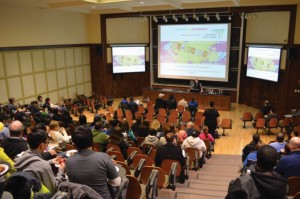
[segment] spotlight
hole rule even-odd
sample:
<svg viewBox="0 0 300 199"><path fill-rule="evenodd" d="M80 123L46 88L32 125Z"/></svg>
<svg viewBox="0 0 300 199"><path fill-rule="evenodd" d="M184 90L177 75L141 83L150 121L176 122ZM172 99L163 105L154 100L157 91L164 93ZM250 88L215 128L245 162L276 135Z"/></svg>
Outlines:
<svg viewBox="0 0 300 199"><path fill-rule="evenodd" d="M208 15L207 18L206 18L208 22L210 19L210 17Z"/></svg>
<svg viewBox="0 0 300 199"><path fill-rule="evenodd" d="M208 16L206 12L204 15L204 18L207 18Z"/></svg>
<svg viewBox="0 0 300 199"><path fill-rule="evenodd" d="M174 21L176 18L176 16L174 15L172 17Z"/></svg>
<svg viewBox="0 0 300 199"><path fill-rule="evenodd" d="M185 19L186 22L189 22L187 21L189 20L187 16Z"/></svg>
<svg viewBox="0 0 300 199"><path fill-rule="evenodd" d="M177 22L178 22L178 19L176 17L174 21Z"/></svg>
<svg viewBox="0 0 300 199"><path fill-rule="evenodd" d="M157 24L158 21L156 17L155 15L153 18L153 19Z"/></svg>
<svg viewBox="0 0 300 199"><path fill-rule="evenodd" d="M182 16L182 19L185 19L186 17L186 15L184 13Z"/></svg>
<svg viewBox="0 0 300 199"><path fill-rule="evenodd" d="M230 16L228 16L228 20L231 21L232 19L232 17Z"/></svg>
<svg viewBox="0 0 300 199"><path fill-rule="evenodd" d="M197 17L195 13L193 15L193 19L196 19Z"/></svg>
<svg viewBox="0 0 300 199"><path fill-rule="evenodd" d="M196 20L197 21L199 21L199 17L197 15Z"/></svg>
<svg viewBox="0 0 300 199"><path fill-rule="evenodd" d="M216 13L216 17L217 19L220 18L219 13Z"/></svg>

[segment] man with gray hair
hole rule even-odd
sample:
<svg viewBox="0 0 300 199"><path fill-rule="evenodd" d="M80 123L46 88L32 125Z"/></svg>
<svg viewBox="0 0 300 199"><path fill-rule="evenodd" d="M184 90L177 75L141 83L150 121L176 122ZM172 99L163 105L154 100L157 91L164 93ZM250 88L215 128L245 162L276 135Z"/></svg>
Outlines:
<svg viewBox="0 0 300 199"><path fill-rule="evenodd" d="M28 148L27 141L22 137L24 129L24 127L22 123L20 121L16 120L10 124L9 129L10 133L10 137L6 138L4 138L1 142L1 146L4 150L7 155L12 159L14 159L16 155L17 155L24 151L28 150Z"/></svg>
<svg viewBox="0 0 300 199"><path fill-rule="evenodd" d="M277 167L276 167L275 171L280 174L287 179L290 177L295 176L300 176L300 138L298 137L293 137L290 141L290 143L291 153L288 154L282 157L279 162Z"/></svg>

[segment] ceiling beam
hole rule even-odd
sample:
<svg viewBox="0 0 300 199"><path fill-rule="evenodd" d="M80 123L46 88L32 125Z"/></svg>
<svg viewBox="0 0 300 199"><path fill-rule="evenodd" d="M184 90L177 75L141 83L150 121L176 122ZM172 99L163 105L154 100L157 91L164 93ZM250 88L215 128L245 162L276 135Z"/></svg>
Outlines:
<svg viewBox="0 0 300 199"><path fill-rule="evenodd" d="M232 0L233 4L236 6L240 6L240 0Z"/></svg>

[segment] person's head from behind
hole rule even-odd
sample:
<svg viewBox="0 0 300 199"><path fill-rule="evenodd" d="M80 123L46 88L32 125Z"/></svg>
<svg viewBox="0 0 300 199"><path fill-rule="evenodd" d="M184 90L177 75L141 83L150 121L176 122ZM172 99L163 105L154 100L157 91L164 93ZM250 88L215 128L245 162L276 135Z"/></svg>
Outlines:
<svg viewBox="0 0 300 199"><path fill-rule="evenodd" d="M257 151L263 146L264 146L266 145L262 142L258 142L255 147L256 152Z"/></svg>
<svg viewBox="0 0 300 199"><path fill-rule="evenodd" d="M79 125L86 125L87 123L87 119L85 115L80 115L79 118Z"/></svg>
<svg viewBox="0 0 300 199"><path fill-rule="evenodd" d="M46 98L45 101L45 103L48 103L46 104L50 103L50 98Z"/></svg>
<svg viewBox="0 0 300 199"><path fill-rule="evenodd" d="M129 129L129 125L128 120L127 122L126 120L122 122L121 127L122 132L126 132L129 131L130 127Z"/></svg>
<svg viewBox="0 0 300 199"><path fill-rule="evenodd" d="M186 128L188 129L192 129L194 125L194 123L192 122L188 122Z"/></svg>
<svg viewBox="0 0 300 199"><path fill-rule="evenodd" d="M26 177L22 176L11 176L5 181L4 186L4 191L11 193L14 199L31 199L31 184L29 180Z"/></svg>
<svg viewBox="0 0 300 199"><path fill-rule="evenodd" d="M46 132L44 130L40 129L33 129L29 135L28 134L27 141L29 146L31 150L38 150L39 152L43 152L47 147L48 145Z"/></svg>
<svg viewBox="0 0 300 199"><path fill-rule="evenodd" d="M112 142L110 143L117 144L121 141L121 140L123 137L122 131L120 127L115 127L112 129L112 133L109 138L109 140Z"/></svg>
<svg viewBox="0 0 300 199"><path fill-rule="evenodd" d="M59 122L54 120L52 120L49 125L50 130L54 131L58 131L59 129Z"/></svg>
<svg viewBox="0 0 300 199"><path fill-rule="evenodd" d="M210 101L209 105L212 109L214 106L214 102L212 101Z"/></svg>
<svg viewBox="0 0 300 199"><path fill-rule="evenodd" d="M142 116L137 116L136 118L136 122L137 124L141 124L142 122Z"/></svg>
<svg viewBox="0 0 300 199"><path fill-rule="evenodd" d="M38 123L35 128L37 129L41 129L45 131L47 131L47 127L46 126L44 123Z"/></svg>
<svg viewBox="0 0 300 199"><path fill-rule="evenodd" d="M102 120L101 116L97 114L94 116L93 123L95 124L97 122Z"/></svg>
<svg viewBox="0 0 300 199"><path fill-rule="evenodd" d="M158 132L160 130L161 126L160 122L156 119L152 121L151 128L156 129Z"/></svg>
<svg viewBox="0 0 300 199"><path fill-rule="evenodd" d="M176 137L174 133L167 133L165 136L167 143L176 143L176 138L175 140Z"/></svg>
<svg viewBox="0 0 300 199"><path fill-rule="evenodd" d="M150 126L150 124L149 120L144 120L143 122L143 126L147 128L151 127Z"/></svg>
<svg viewBox="0 0 300 199"><path fill-rule="evenodd" d="M97 121L95 124L95 127L93 127L97 130L101 130L103 127L102 122L101 121Z"/></svg>
<svg viewBox="0 0 300 199"><path fill-rule="evenodd" d="M130 102L133 102L134 98L132 97L130 97Z"/></svg>
<svg viewBox="0 0 300 199"><path fill-rule="evenodd" d="M290 144L291 151L300 151L300 138L298 137L293 137L290 141L289 145Z"/></svg>
<svg viewBox="0 0 300 199"><path fill-rule="evenodd" d="M75 131L72 135L72 140L75 146L79 151L85 149L86 149L92 146L93 142L93 135L90 129L90 128L83 126L78 126L75 130Z"/></svg>
<svg viewBox="0 0 300 199"><path fill-rule="evenodd" d="M252 139L254 143L258 143L260 140L260 135L258 134L254 134L252 137Z"/></svg>
<svg viewBox="0 0 300 199"><path fill-rule="evenodd" d="M8 100L10 104L14 104L15 102L15 98L14 97L10 97Z"/></svg>
<svg viewBox="0 0 300 199"><path fill-rule="evenodd" d="M195 100L195 98L193 98L190 100L194 102Z"/></svg>
<svg viewBox="0 0 300 199"><path fill-rule="evenodd" d="M276 137L277 142L278 142L282 143L284 140L284 134L282 133L278 133Z"/></svg>
<svg viewBox="0 0 300 199"><path fill-rule="evenodd" d="M269 106L269 101L266 99L264 102L265 107L266 106Z"/></svg>
<svg viewBox="0 0 300 199"><path fill-rule="evenodd" d="M24 126L23 125L20 121L16 120L12 122L9 127L10 135L12 137L21 137L22 135L24 130Z"/></svg>
<svg viewBox="0 0 300 199"><path fill-rule="evenodd" d="M42 102L43 99L42 96L38 96L37 99L39 102Z"/></svg>
<svg viewBox="0 0 300 199"><path fill-rule="evenodd" d="M257 167L260 172L268 172L273 171L273 169L277 162L277 157L278 157L276 149L274 147L267 145L265 145L260 148L259 149L257 153Z"/></svg>
<svg viewBox="0 0 300 199"><path fill-rule="evenodd" d="M202 130L206 135L208 132L208 127L207 126L203 126Z"/></svg>
<svg viewBox="0 0 300 199"><path fill-rule="evenodd" d="M152 128L151 128L149 132L149 135L154 136L158 135L157 134L157 130Z"/></svg>
<svg viewBox="0 0 300 199"><path fill-rule="evenodd" d="M192 137L195 138L199 137L199 131L195 129L194 128L191 134Z"/></svg>

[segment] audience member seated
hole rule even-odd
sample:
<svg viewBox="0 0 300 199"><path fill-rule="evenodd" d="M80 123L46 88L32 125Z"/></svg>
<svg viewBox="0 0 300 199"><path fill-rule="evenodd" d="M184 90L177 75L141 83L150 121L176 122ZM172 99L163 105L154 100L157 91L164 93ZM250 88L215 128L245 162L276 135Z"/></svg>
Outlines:
<svg viewBox="0 0 300 199"><path fill-rule="evenodd" d="M75 132L72 136L72 139L76 148L79 152L75 155L70 157L66 160L66 171L70 181L74 183L84 184L92 188L98 193L105 199L109 199L113 198L110 194L108 184L115 187L120 185L121 179L118 175L117 171L110 157L105 153L95 152L90 149L93 143L93 138L92 133L90 129L85 127L80 126L76 128Z"/></svg>
<svg viewBox="0 0 300 199"><path fill-rule="evenodd" d="M80 126L83 126L88 127L89 126L87 120L86 116L85 115L81 115L80 114L79 119L78 121Z"/></svg>
<svg viewBox="0 0 300 199"><path fill-rule="evenodd" d="M138 130L140 127L142 123L142 118L143 117L139 116L136 118L136 122L132 124L131 129L134 133L136 136L138 132Z"/></svg>
<svg viewBox="0 0 300 199"><path fill-rule="evenodd" d="M38 108L40 110L44 109L43 108L43 97L42 96L38 96L37 98Z"/></svg>
<svg viewBox="0 0 300 199"><path fill-rule="evenodd" d="M248 144L246 145L242 151L242 162L244 162L249 153L252 153L250 152L255 151L256 146L260 141L260 135L258 134L254 134L252 137L252 141Z"/></svg>
<svg viewBox="0 0 300 199"><path fill-rule="evenodd" d="M43 108L45 112L49 112L52 113L53 109L58 107L54 105L50 102L50 98L46 98L45 101L44 105L43 103Z"/></svg>
<svg viewBox="0 0 300 199"><path fill-rule="evenodd" d="M191 135L193 131L194 123L192 122L188 122L186 126L185 132L186 131L188 136L192 136Z"/></svg>
<svg viewBox="0 0 300 199"><path fill-rule="evenodd" d="M100 144L101 148L99 149L103 152L108 140L108 136L103 132L103 128L102 123L103 122L99 121L97 122L96 122L95 126L92 130L93 138L93 142L101 143Z"/></svg>
<svg viewBox="0 0 300 199"><path fill-rule="evenodd" d="M243 163L244 168L245 167L250 166L251 163L249 162L256 163L257 161L257 152L261 147L265 145L264 143L260 142L258 142L255 148L255 150L248 154L248 155Z"/></svg>
<svg viewBox="0 0 300 199"><path fill-rule="evenodd" d="M148 120L144 120L141 126L139 127L137 135L139 136L137 137L145 137L149 135L150 128L150 124Z"/></svg>
<svg viewBox="0 0 300 199"><path fill-rule="evenodd" d="M201 134L200 132L199 138L203 140L209 140L210 142L211 151L214 151L214 147L215 141L213 137L209 132L208 134L208 127L206 126L205 125L202 129Z"/></svg>
<svg viewBox="0 0 300 199"><path fill-rule="evenodd" d="M159 121L156 119L155 118L152 122L150 127L153 129L155 129L157 131L157 135L156 135L159 139L162 135L163 137L161 130L162 132L161 127L161 125Z"/></svg>
<svg viewBox="0 0 300 199"><path fill-rule="evenodd" d="M285 141L284 143L284 134L282 133L278 133L276 137L276 141L269 144L271 146L275 148L277 152L278 153L282 151L283 149L284 151L284 147L286 143Z"/></svg>
<svg viewBox="0 0 300 199"><path fill-rule="evenodd" d="M37 117L41 117L41 113L38 107L38 102L36 101L32 101L28 107L27 109L29 110L34 118Z"/></svg>
<svg viewBox="0 0 300 199"><path fill-rule="evenodd" d="M7 155L4 151L4 149L0 147L0 161L1 163L5 162L9 164L10 171L9 171L8 175L5 176L8 176L15 171L14 164L13 160L7 156Z"/></svg>
<svg viewBox="0 0 300 199"><path fill-rule="evenodd" d="M28 150L28 148L26 140L22 137L24 130L23 124L20 121L16 120L11 123L9 127L10 135L10 137L6 138L4 138L1 142L1 146L4 150L7 155L12 159L16 158L14 157L16 156L24 151Z"/></svg>
<svg viewBox="0 0 300 199"><path fill-rule="evenodd" d="M7 106L7 109L11 112L15 112L17 110L18 106L15 105L15 99L16 98L12 97L8 99L9 103Z"/></svg>
<svg viewBox="0 0 300 199"><path fill-rule="evenodd" d="M211 135L215 138L217 138L219 137L217 133L216 134L216 129L219 123L219 116L220 116L219 112L215 109L214 102L211 101L209 104L209 108L204 111L203 115L205 118L204 124L208 127L208 130Z"/></svg>
<svg viewBox="0 0 300 199"><path fill-rule="evenodd" d="M269 101L267 100L264 101L264 105L261 109L262 114L263 112L263 115L268 115L272 107Z"/></svg>
<svg viewBox="0 0 300 199"><path fill-rule="evenodd" d="M125 139L125 141L131 141L135 142L137 141L136 137L131 129L130 129L128 121L124 120L126 121L123 121L121 125L121 129Z"/></svg>
<svg viewBox="0 0 300 199"><path fill-rule="evenodd" d="M180 147L177 147L175 134L173 133L167 133L165 137L167 142L165 145L158 147L155 159L155 164L157 167L161 167L161 164L164 159L168 159L177 160L180 162L181 166L180 182L184 184L185 178L184 170L185 166L185 159L182 153L182 151Z"/></svg>
<svg viewBox="0 0 300 199"><path fill-rule="evenodd" d="M122 133L122 131L120 127L115 127L114 129L113 127L112 133L109 137L108 139L108 143L111 143L119 146L121 151L124 158L127 159L127 150L130 145L125 141L124 136Z"/></svg>
<svg viewBox="0 0 300 199"><path fill-rule="evenodd" d="M198 131L194 129L191 135L186 139L184 141L181 146L182 149L184 150L189 147L198 149L199 153L199 165L201 169L204 163L204 157L206 149L206 145L205 145L204 141L199 138L199 133Z"/></svg>
<svg viewBox="0 0 300 199"><path fill-rule="evenodd" d="M114 128L119 126L119 121L117 119L113 119L109 121L109 127L106 133L108 134L106 135L111 135Z"/></svg>
<svg viewBox="0 0 300 199"><path fill-rule="evenodd" d="M30 173L41 181L51 193L54 193L58 184L62 179L62 175L64 172L64 164L61 157L58 157L52 160L51 163L60 164L59 169L56 179L48 161L44 160L42 157L42 153L47 149L48 145L47 139L47 135L45 131L40 129L33 129L31 133L28 135L27 139L30 149L15 159L15 169L18 171L22 171Z"/></svg>
<svg viewBox="0 0 300 199"><path fill-rule="evenodd" d="M169 98L166 102L166 107L167 105L168 110L175 109L177 108L177 104L176 99L175 99L173 94L170 94Z"/></svg>
<svg viewBox="0 0 300 199"><path fill-rule="evenodd" d="M5 124L1 122L0 123L0 140L4 139L5 138L10 137L9 129L3 125Z"/></svg>
<svg viewBox="0 0 300 199"><path fill-rule="evenodd" d="M181 128L179 124L175 124L174 126L175 130L175 135L177 136L177 140L181 142L182 142L188 137L186 131L182 129Z"/></svg>
<svg viewBox="0 0 300 199"><path fill-rule="evenodd" d="M286 197L287 189L287 180L275 172L274 173L273 169L277 162L277 153L275 149L271 146L265 145L260 148L257 153L257 164L253 170L248 170L245 175L243 175L230 183L227 196L224 198L229 199L246 199L250 198L273 199L282 199Z"/></svg>
<svg viewBox="0 0 300 199"><path fill-rule="evenodd" d="M70 143L70 138L67 133L64 127L60 127L58 122L53 120L53 121L50 122L49 126L50 130L49 134L48 134L51 139L50 140L51 143L54 144L58 144L59 142L66 143Z"/></svg>
<svg viewBox="0 0 300 199"><path fill-rule="evenodd" d="M154 107L154 108L157 112L159 108L163 108L166 109L166 101L163 99L164 95L165 94L160 93L157 99L156 100Z"/></svg>
<svg viewBox="0 0 300 199"><path fill-rule="evenodd" d="M149 135L147 137L146 136L144 141L141 145L143 146L145 144L151 144L155 146L156 148L158 145L159 139L156 137L157 133L157 131L156 130L151 128L149 131Z"/></svg>
<svg viewBox="0 0 300 199"><path fill-rule="evenodd" d="M177 105L181 105L184 106L185 110L188 108L188 104L186 100L186 99L185 95L178 103Z"/></svg>
<svg viewBox="0 0 300 199"><path fill-rule="evenodd" d="M296 176L300 177L300 138L298 137L293 137L290 141L289 143L291 151L292 152L288 154L283 156L279 161L279 162L276 168L275 169L276 172L280 174L287 179L290 177L295 176Z"/></svg>
<svg viewBox="0 0 300 199"><path fill-rule="evenodd" d="M272 118L276 118L279 119L278 115L277 115L275 107L274 109L273 107L267 115L265 115L266 126L267 128L270 121Z"/></svg>

